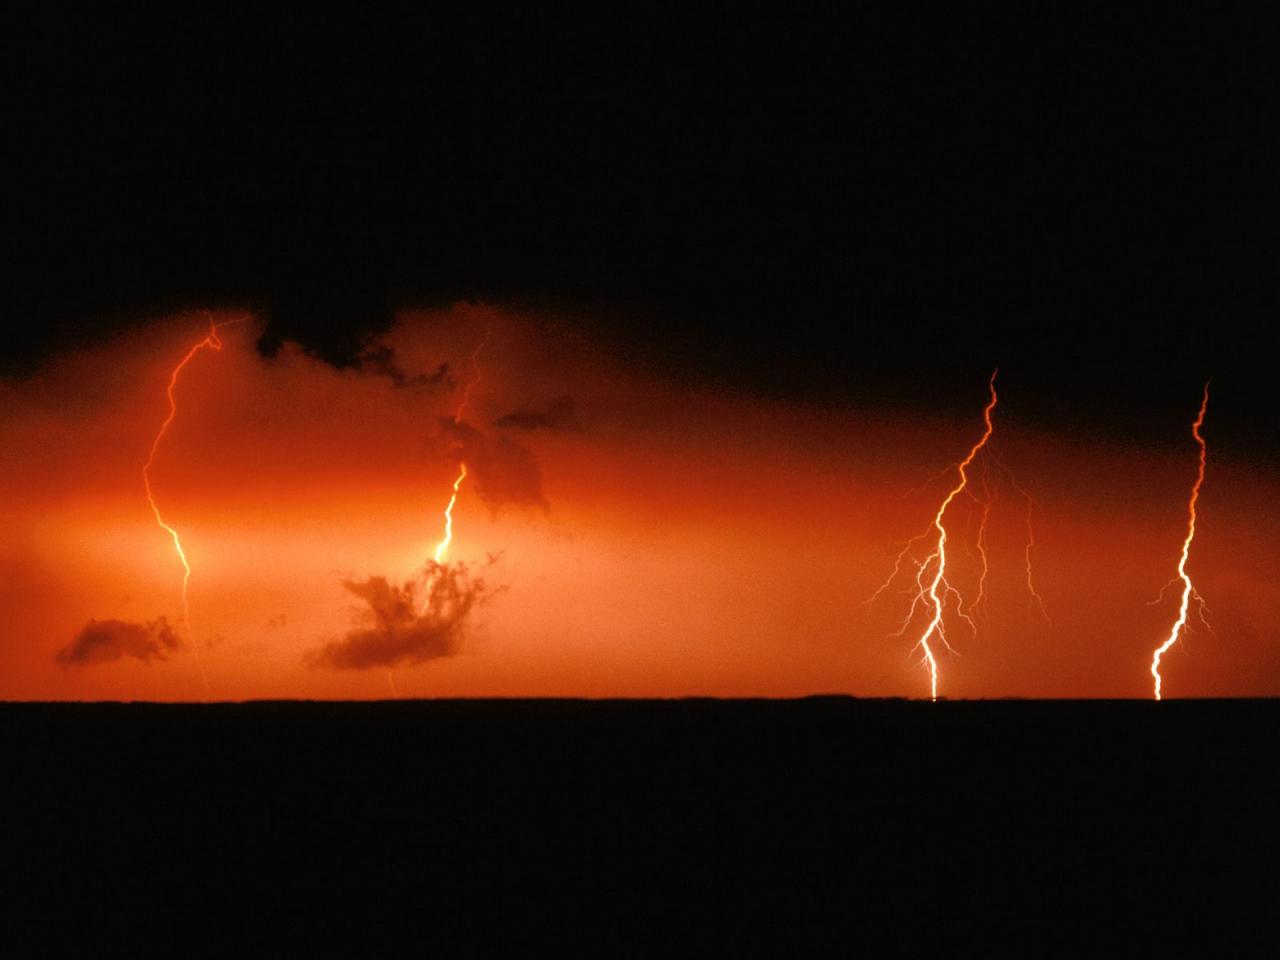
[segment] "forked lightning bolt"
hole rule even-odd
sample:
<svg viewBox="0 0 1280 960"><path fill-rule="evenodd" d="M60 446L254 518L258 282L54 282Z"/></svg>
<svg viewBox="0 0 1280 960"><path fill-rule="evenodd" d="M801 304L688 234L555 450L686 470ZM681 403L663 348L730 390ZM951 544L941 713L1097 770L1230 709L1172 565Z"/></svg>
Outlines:
<svg viewBox="0 0 1280 960"><path fill-rule="evenodd" d="M1024 552L1027 590L1033 603L1047 619L1043 602L1033 583L1031 557L1034 541L1031 524L1034 501L1015 479L1010 469L993 456L988 446L994 431L992 415L997 403L996 370L988 380L989 398L983 412L983 432L962 461L949 467L934 480L955 469L958 478L940 504L929 529L908 541L899 553L889 577L866 602L872 602L896 580L916 544L932 539L931 552L921 561L911 557L915 572L911 605L899 628L892 636L903 636L922 607L930 618L915 645L929 671L931 700L938 697L939 670L936 643L952 650L946 635L945 615L948 602L954 598L956 615L976 633L976 617L985 600L988 571L987 537L992 497L987 465L992 461L1014 489L1027 503L1027 539ZM949 508L960 495L969 495L981 508L976 535L976 552L980 567L975 598L966 605L960 592L948 579L948 532L945 520ZM971 489L969 472L980 454L984 454L980 496Z"/></svg>
<svg viewBox="0 0 1280 960"><path fill-rule="evenodd" d="M959 481L946 496L934 517L933 525L938 534L935 549L918 568L916 582L923 592L928 569L932 566L934 574L927 587L928 601L932 608L931 619L917 643L930 670L931 700L937 700L938 674L937 659L929 640L935 636L948 647L943 620L945 598L950 594L958 592L946 580L946 555L947 533L943 520L947 509L955 498L966 489L968 482L967 470L994 432L991 414L998 400L995 388L996 370L989 380L990 398L984 410L984 432L957 467Z"/></svg>
<svg viewBox="0 0 1280 960"><path fill-rule="evenodd" d="M1197 475L1188 502L1188 528L1183 542L1175 579L1182 579L1182 590L1179 613L1167 638L1154 652L1150 670L1154 683L1154 700L1162 700L1162 678L1160 672L1161 659L1166 652L1173 647L1186 627L1190 601L1194 599L1203 606L1203 600L1196 591L1186 569L1191 545L1196 533L1197 505L1205 474L1207 447L1201 432L1207 409L1209 385L1206 381L1197 417L1192 426L1192 434L1199 448Z"/></svg>

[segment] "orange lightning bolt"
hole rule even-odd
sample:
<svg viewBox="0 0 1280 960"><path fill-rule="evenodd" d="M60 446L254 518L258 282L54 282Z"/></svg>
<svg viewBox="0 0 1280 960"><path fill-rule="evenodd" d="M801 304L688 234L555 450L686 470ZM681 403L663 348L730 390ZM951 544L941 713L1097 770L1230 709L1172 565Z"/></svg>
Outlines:
<svg viewBox="0 0 1280 960"><path fill-rule="evenodd" d="M978 498L969 488L969 469L993 435L992 413L998 401L995 383L998 371L993 371L988 383L989 399L983 411L984 431L963 460L949 468L958 472L958 481L949 491L939 506L929 530L910 539L899 553L889 577L865 603L871 603L895 581L912 549L920 541L934 536L934 547L922 562L911 559L916 568L910 608L895 636L904 634L921 606L930 611L929 622L913 648L920 651L930 673L931 699L936 701L938 693L938 663L933 643L935 639L952 650L946 636L944 617L947 601L954 596L957 615L976 633L975 612L983 599L988 566L986 547L986 534L991 500L985 473L983 477L984 497ZM960 591L947 580L947 556L948 534L944 521L948 508L962 493L975 498L983 507L977 534L977 551L982 563L977 599L966 607ZM1030 584L1029 549L1028 547L1028 584Z"/></svg>
<svg viewBox="0 0 1280 960"><path fill-rule="evenodd" d="M465 462L459 461L459 474L452 485L452 492L444 512L444 529L442 537L435 547L433 557L434 563L438 566L443 562L453 538L453 512L461 486L467 475L467 468ZM470 360L472 371L471 376L464 386L463 391L453 417L454 425L459 424L473 390L479 383L482 377L479 362L480 356L490 338L490 329L471 355ZM430 592L422 608L423 612L429 607Z"/></svg>
<svg viewBox="0 0 1280 960"><path fill-rule="evenodd" d="M1159 668L1163 655L1176 643L1187 624L1189 603L1192 598L1203 604L1186 570L1190 547L1195 535L1197 518L1197 503L1204 480L1207 455L1206 443L1200 431L1204 421L1207 408L1209 383L1206 382L1197 416L1192 426L1192 434L1199 448L1197 476L1188 502L1188 526L1177 569L1177 578L1181 579L1183 586L1179 614L1167 638L1154 652L1150 671L1154 681L1154 700L1162 700L1162 679Z"/></svg>
<svg viewBox="0 0 1280 960"><path fill-rule="evenodd" d="M917 644L929 667L931 679L931 700L937 700L938 670L936 657L929 641L935 635L948 647L943 622L944 598L955 590L946 581L946 553L947 533L943 520L946 510L957 495L964 491L968 483L967 470L994 432L991 414L998 401L995 385L997 371L993 371L989 384L990 397L983 413L985 427L982 436L958 465L959 482L947 495L936 513L933 524L938 534L937 545L921 566L917 578L917 584L922 585L926 570L932 565L935 573L927 589L928 597L933 609L932 617Z"/></svg>
<svg viewBox="0 0 1280 960"><path fill-rule="evenodd" d="M434 562L440 565L452 540L453 532L453 521L452 512L456 502L460 486L467 475L466 464L460 462L460 473L453 485L452 493L444 512L445 521L444 534L434 550Z"/></svg>
<svg viewBox="0 0 1280 960"><path fill-rule="evenodd" d="M166 391L169 409L154 438L146 461L141 470L146 498L158 525L170 536L184 572L182 586L183 623L195 654L206 694L209 687L191 629L189 610L189 587L192 571L177 530L165 521L158 506L151 483L150 471L154 465L161 443L177 414L175 391L181 373L201 350L220 351L223 345L218 330L249 318L242 317L233 320L216 323L210 319L209 332L192 346L171 372Z"/></svg>
<svg viewBox="0 0 1280 960"><path fill-rule="evenodd" d="M168 413L154 438L147 461L141 470L147 499L158 525L169 534L184 571L182 587L183 618L189 635L190 627L188 589L192 571L177 530L164 520L155 498L150 476L161 443L177 414L175 391L181 373L201 350L220 351L223 345L218 333L219 328L240 322L240 319L218 323L210 322L209 332L191 347L171 373L166 391L169 405Z"/></svg>
<svg viewBox="0 0 1280 960"><path fill-rule="evenodd" d="M1043 599L1035 587L1033 577L1032 553L1036 544L1033 525L1033 514L1036 503L1029 493L1023 488L1010 468L996 457L996 464L1004 474L1013 490L1024 499L1027 508L1025 518L1026 539L1024 543L1024 557L1025 583L1028 595L1028 605L1036 607L1046 622L1051 622ZM985 574L985 554L984 556L984 576Z"/></svg>
<svg viewBox="0 0 1280 960"><path fill-rule="evenodd" d="M471 376L465 385L457 408L453 417L455 424L460 422L473 390L481 382L482 374L479 364L479 357L489 342L492 332L491 328L486 331L485 336L470 356Z"/></svg>

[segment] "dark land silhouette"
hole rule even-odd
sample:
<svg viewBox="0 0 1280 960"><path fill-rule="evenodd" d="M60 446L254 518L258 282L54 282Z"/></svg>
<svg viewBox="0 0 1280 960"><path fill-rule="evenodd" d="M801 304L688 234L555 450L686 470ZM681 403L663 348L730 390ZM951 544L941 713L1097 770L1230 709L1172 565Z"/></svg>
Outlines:
<svg viewBox="0 0 1280 960"><path fill-rule="evenodd" d="M273 944L297 949L528 950L548 943L559 950L646 954L806 949L1050 953L1087 943L1139 951L1158 940L1217 949L1256 930L1272 937L1280 912L1280 773L1275 744L1280 705L1273 701L1121 702L908 702L821 697L795 701L474 701L188 705L120 704L13 704L0 706L0 755L5 773L5 940L51 950L70 940L191 952L255 952Z"/></svg>

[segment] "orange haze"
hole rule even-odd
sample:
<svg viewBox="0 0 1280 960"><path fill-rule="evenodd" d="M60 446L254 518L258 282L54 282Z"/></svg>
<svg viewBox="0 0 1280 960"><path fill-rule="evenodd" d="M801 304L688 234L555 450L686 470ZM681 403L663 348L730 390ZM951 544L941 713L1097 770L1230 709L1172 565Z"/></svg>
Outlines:
<svg viewBox="0 0 1280 960"><path fill-rule="evenodd" d="M182 622L182 566L145 500L141 469L167 408L165 389L173 366L208 329L208 315L171 317L109 342L74 345L23 380L0 382L0 614L0 698L27 699L457 696L793 696L819 692L928 697L930 680L907 636L892 638L911 600L894 588L867 605L906 539L927 530L954 474L925 483L980 437L986 383L975 380L972 409L916 419L884 410L766 402L685 387L612 357L570 325L487 307L461 307L404 315L386 340L408 379L333 369L292 350L268 362L255 353L256 319L220 330L224 349L195 355L176 386L177 415L158 450L150 478L163 518L179 532L192 568L189 623ZM1030 607L1023 565L1025 504L1014 496L995 500L987 533L990 572L976 636L958 622L947 627L957 654L939 652L940 694L952 697L1150 697L1150 658L1176 616L1176 595L1148 605L1175 572L1196 456L1195 444L1049 436L1018 425L1019 396L1002 388L992 446L1036 501L1034 571L1051 623ZM1214 459L1212 404L1205 427L1209 458L1190 566L1215 628L1187 633L1162 663L1166 697L1280 694L1277 484L1247 464ZM409 613L403 635L420 657L348 670L318 654L369 620L368 578L385 577L392 597L430 561L464 449L470 474L458 493L449 557L487 585L466 613L432 633ZM162 616L182 643L155 647L155 655L68 663L67 649L91 620L133 623L137 639ZM948 577L972 591L979 573L972 545L980 508L958 500L949 510ZM482 376L460 425L450 427L471 354L488 330Z"/></svg>

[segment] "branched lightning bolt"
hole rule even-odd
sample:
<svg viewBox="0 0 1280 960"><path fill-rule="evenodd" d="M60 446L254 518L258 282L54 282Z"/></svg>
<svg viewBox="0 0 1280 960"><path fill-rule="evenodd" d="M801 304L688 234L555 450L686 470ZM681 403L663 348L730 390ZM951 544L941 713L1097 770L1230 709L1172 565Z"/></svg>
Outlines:
<svg viewBox="0 0 1280 960"><path fill-rule="evenodd" d="M945 618L948 603L954 601L956 614L976 636L978 613L985 609L987 580L990 569L988 554L988 530L995 490L989 473L992 462L1026 504L1025 580L1030 602L1049 621L1042 597L1035 588L1032 572L1032 552L1035 545L1032 520L1035 503L1028 492L1020 485L1010 469L994 455L991 442L994 430L992 415L998 401L995 383L999 371L993 371L988 383L989 397L983 411L984 431L961 462L953 464L927 482L925 489L954 469L959 477L942 501L929 528L908 540L898 553L889 576L863 604L871 604L897 581L908 561L914 569L913 586L906 592L912 597L908 610L892 637L903 637L921 609L928 611L929 621L913 648L919 651L930 674L931 699L937 700L939 671L935 642L955 653L947 638ZM953 502L963 495L973 501L963 529L958 535L966 553L979 564L975 597L967 605L960 590L949 580L947 567L949 536L944 520ZM914 548L924 540L932 540L931 552L922 560L915 559ZM973 505L979 508L973 549L968 542L974 519ZM981 472L971 479L969 471L982 454ZM980 484L980 493L973 489L974 483Z"/></svg>
<svg viewBox="0 0 1280 960"><path fill-rule="evenodd" d="M1190 600L1194 599L1203 606L1203 602L1196 590L1186 570L1190 547L1195 535L1197 518L1197 503L1204 480L1207 455L1207 447L1201 432L1207 410L1209 383L1205 383L1198 415L1192 425L1192 434L1199 448L1197 475L1188 502L1188 526L1177 568L1177 579L1181 579L1183 585L1179 613L1167 639L1154 651L1150 671L1154 681L1154 700L1162 700L1162 678L1159 670L1162 657L1178 640L1187 623Z"/></svg>
<svg viewBox="0 0 1280 960"><path fill-rule="evenodd" d="M934 517L933 525L937 533L937 541L933 551L917 569L916 583L920 590L913 601L911 611L903 625L904 631L919 601L927 594L932 613L929 623L915 646L921 651L930 671L932 700L937 700L938 672L937 660L929 639L935 637L949 648L943 621L944 604L947 597L958 592L946 580L946 555L947 533L943 520L947 509L955 498L966 489L968 482L967 470L994 432L991 414L998 401L995 385L997 371L993 371L989 384L990 398L983 412L984 431L967 455L957 466L959 481L948 493ZM927 572L931 567L933 575L926 588ZM969 615L962 613L966 621Z"/></svg>

